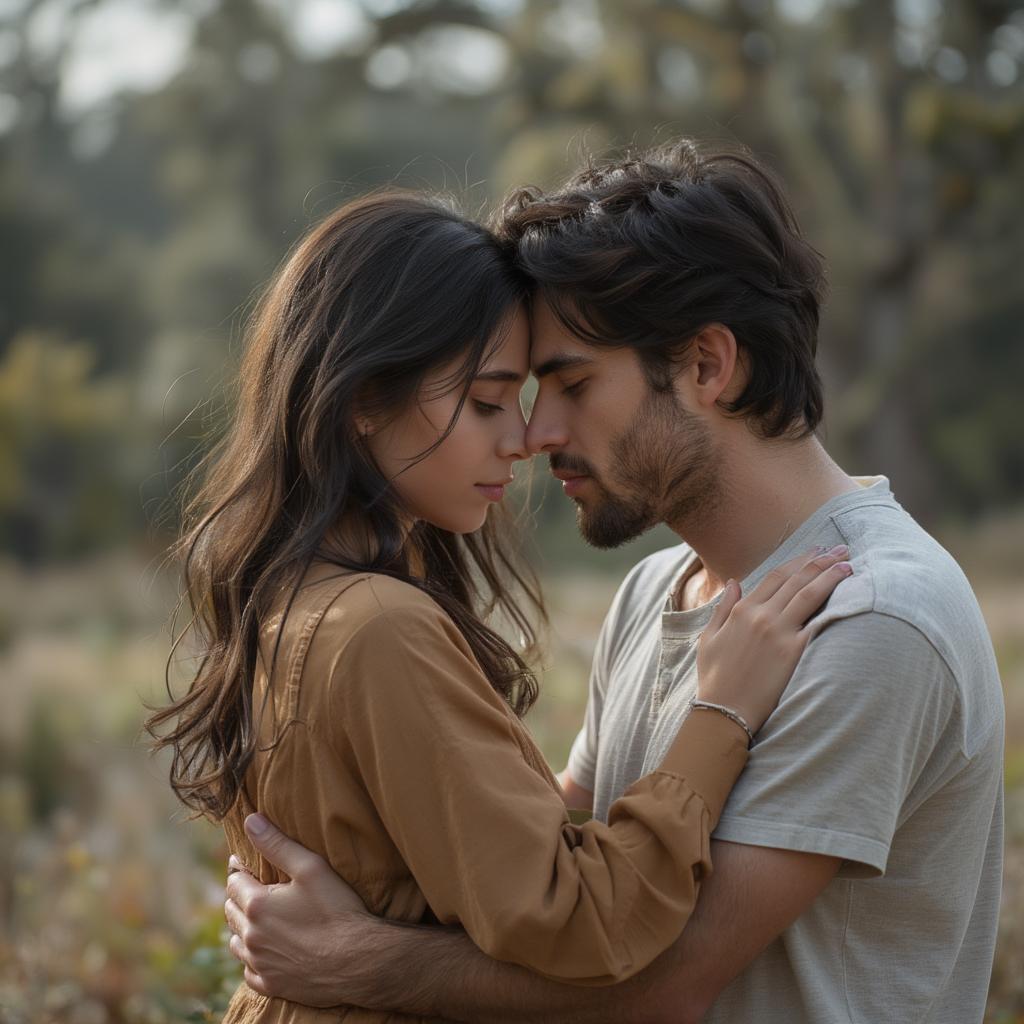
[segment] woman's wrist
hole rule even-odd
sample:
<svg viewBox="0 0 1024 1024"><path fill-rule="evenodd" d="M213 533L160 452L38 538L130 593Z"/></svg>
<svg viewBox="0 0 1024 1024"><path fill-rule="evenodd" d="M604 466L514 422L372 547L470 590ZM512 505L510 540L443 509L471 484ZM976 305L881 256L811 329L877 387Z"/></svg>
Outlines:
<svg viewBox="0 0 1024 1024"><path fill-rule="evenodd" d="M711 701L705 700L696 697L691 699L689 706L690 710L707 711L722 715L742 728L747 737L748 749L754 744L754 733L748 722L739 709Z"/></svg>
<svg viewBox="0 0 1024 1024"><path fill-rule="evenodd" d="M711 828L716 823L731 790L749 758L747 733L737 723L718 713L704 712L700 714L689 714L683 719L676 736L657 769L681 777L703 800L711 818Z"/></svg>

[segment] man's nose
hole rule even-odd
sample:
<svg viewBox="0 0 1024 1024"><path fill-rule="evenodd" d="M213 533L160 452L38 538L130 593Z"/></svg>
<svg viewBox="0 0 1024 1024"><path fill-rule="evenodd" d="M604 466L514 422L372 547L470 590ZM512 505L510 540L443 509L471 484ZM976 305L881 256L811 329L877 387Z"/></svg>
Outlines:
<svg viewBox="0 0 1024 1024"><path fill-rule="evenodd" d="M563 421L549 410L546 404L538 398L534 405L526 430L526 447L530 455L549 453L565 447L568 442L568 432Z"/></svg>

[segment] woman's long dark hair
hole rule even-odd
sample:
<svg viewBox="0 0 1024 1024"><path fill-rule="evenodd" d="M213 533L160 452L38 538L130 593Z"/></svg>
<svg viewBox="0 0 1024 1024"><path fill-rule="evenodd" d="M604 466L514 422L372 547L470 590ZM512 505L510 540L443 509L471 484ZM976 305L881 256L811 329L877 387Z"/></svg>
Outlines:
<svg viewBox="0 0 1024 1024"><path fill-rule="evenodd" d="M224 438L197 467L198 491L186 507L184 529L171 553L182 566L183 595L192 619L176 637L169 661L185 636L198 646L199 670L183 697L156 711L145 723L158 748L172 748L171 786L191 809L219 821L233 806L258 743L252 696L260 627L287 587L286 616L302 578L314 559L325 559L346 570L379 572L405 581L427 592L453 618L498 694L521 716L537 698L537 683L523 657L483 621L497 610L533 649L535 616L523 609L522 599L545 618L536 576L517 565L508 547L508 518L494 508L482 529L462 537L422 521L408 533L398 498L357 433L355 415L390 415L408 407L428 373L458 360L458 370L446 384L461 394L444 440L462 409L470 382L528 294L528 286L495 236L435 198L393 190L372 194L338 209L303 240L272 283L251 317L233 420ZM354 519L373 541L373 553L362 559L331 544L332 529ZM276 645L267 678L273 680Z"/></svg>

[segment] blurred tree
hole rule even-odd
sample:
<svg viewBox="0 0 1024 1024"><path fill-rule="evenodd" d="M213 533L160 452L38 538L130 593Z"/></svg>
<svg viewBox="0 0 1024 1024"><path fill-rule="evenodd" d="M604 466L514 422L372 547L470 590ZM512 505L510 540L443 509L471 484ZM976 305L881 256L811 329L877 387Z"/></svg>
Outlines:
<svg viewBox="0 0 1024 1024"><path fill-rule="evenodd" d="M911 510L930 520L990 502L1018 502L1024 490L1024 458L1018 404L1024 295L1012 279L1024 236L1024 209L1018 192L1024 166L1024 81L1018 80L1024 49L1024 8L1020 4L801 0L694 0L549 4L530 2L516 38L523 73L507 109L514 129L498 174L508 184L530 178L550 181L563 171L565 156L551 144L553 135L586 141L596 121L598 151L608 138L642 143L681 133L740 140L775 164L794 196L802 221L832 267L833 295L824 326L822 362L832 388L827 416L831 443L853 469L890 474Z"/></svg>
<svg viewBox="0 0 1024 1024"><path fill-rule="evenodd" d="M920 0L531 0L335 0L155 0L132 6L116 0L14 0L0 8L0 216L5 240L0 263L0 354L21 337L21 354L5 363L5 374L20 373L28 343L44 362L73 339L92 353L75 389L120 387L132 424L104 442L116 450L125 524L137 518L139 495L120 475L123 467L143 467L144 501L165 496L217 428L203 402L229 379L246 312L257 289L308 224L346 196L388 181L450 189L476 211L513 183L554 183L590 152L682 134L741 140L774 164L787 183L808 233L829 259L834 287L823 331L822 363L829 383L829 444L852 470L889 472L910 509L932 519L1020 501L1024 484L1017 400L1023 296L1016 279L1024 236L1019 188L1024 157L1024 11L1017 3ZM84 509L74 543L62 529L16 527L10 500L0 510L0 533L42 555L89 545L88 489L48 443L31 449L6 436L0 493L39 497L24 481L60 478L71 518ZM176 59L159 84L95 87L84 41L116 37L117 18L150 20ZM14 407L0 410L4 424L24 421ZM96 544L117 532L96 528Z"/></svg>
<svg viewBox="0 0 1024 1024"><path fill-rule="evenodd" d="M120 375L92 376L97 356L89 344L68 342L58 336L24 332L15 338L0 361L0 545L31 562L45 557L78 555L99 543L123 542L126 537L136 535L142 526L140 513L125 498L136 490L140 467L124 437L134 418L126 377Z"/></svg>

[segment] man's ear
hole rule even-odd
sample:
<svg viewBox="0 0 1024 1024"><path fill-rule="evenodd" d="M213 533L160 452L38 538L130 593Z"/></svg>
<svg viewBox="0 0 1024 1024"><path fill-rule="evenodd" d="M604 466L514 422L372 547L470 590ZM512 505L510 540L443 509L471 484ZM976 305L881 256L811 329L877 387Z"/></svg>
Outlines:
<svg viewBox="0 0 1024 1024"><path fill-rule="evenodd" d="M719 402L730 402L742 391L746 374L742 356L733 333L728 327L719 323L712 323L703 327L691 341L690 359L688 364L687 383L691 400L698 406L710 412Z"/></svg>

